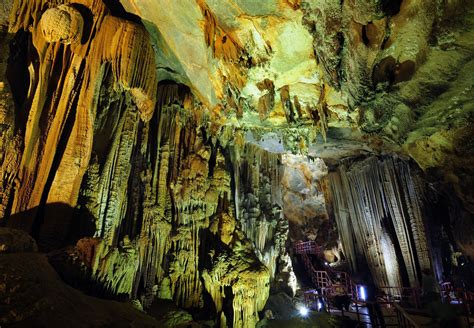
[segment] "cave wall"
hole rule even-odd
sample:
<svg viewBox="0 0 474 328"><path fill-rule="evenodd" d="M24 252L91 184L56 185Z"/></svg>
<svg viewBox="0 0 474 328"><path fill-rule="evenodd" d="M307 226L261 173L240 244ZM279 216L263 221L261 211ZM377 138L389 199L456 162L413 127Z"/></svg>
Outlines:
<svg viewBox="0 0 474 328"><path fill-rule="evenodd" d="M424 195L426 186L419 172L411 168L405 159L389 156L384 158L370 157L364 160L343 164L334 172L330 173L329 178L335 215L345 253L351 265L351 269L356 272L365 270L367 265L377 286L419 286L421 281L421 271L427 269L432 270L435 264L429 249L429 235L426 229L428 218L424 209L426 204ZM366 261L360 261L361 257Z"/></svg>
<svg viewBox="0 0 474 328"><path fill-rule="evenodd" d="M158 83L154 67L155 59L148 34L141 24L111 15L103 1L85 1L72 3L16 1L13 5L10 31L23 36L23 44L18 47L24 54L29 84L23 86L25 99L15 107L9 103L1 108L7 125L1 136L6 155L2 157L2 223L10 227L23 229L35 236L42 250L51 252L76 242L76 246L52 255L52 262L66 281L74 280L70 273L80 271L81 282L76 285L96 294L137 299L146 307L152 302L154 296L171 299L179 306L197 311L206 309L222 323L238 327L254 327L268 296L270 272L258 259L235 217L234 195L231 186L232 172L229 153L212 134L213 128L207 109L193 96L187 87L171 82ZM10 76L13 85L22 76Z"/></svg>
<svg viewBox="0 0 474 328"><path fill-rule="evenodd" d="M311 202L329 189L323 180L293 163L282 169L283 152L306 156L313 144L319 145L313 157L360 142L362 146L349 147L346 157L386 153L409 154L435 183L435 189L451 195L456 206L447 211L450 243L472 256L472 102L470 71L472 64L472 30L462 25L472 21L472 9L463 1L269 1L259 7L248 1L192 1L173 4L168 1L20 0L4 2L0 10L1 45L0 64L0 224L31 232L44 252L69 247L51 258L65 280L71 280L71 269L92 292L113 297L138 299L146 308L156 295L193 311L207 311L222 324L253 327L272 287L291 279L291 260L287 252L291 221L312 221L319 230L315 240L336 251L337 237L330 221L334 212L345 255L356 271L358 257L363 255L379 285L418 285L421 269L434 266L425 227L423 185L405 160L389 156L341 166L329 176L331 211L315 220L315 208L295 209L302 190L294 190L288 175L295 169L310 191L301 202ZM269 133L280 137L277 152L261 147ZM4 23L10 11L9 33ZM246 138L249 131L256 136L251 142ZM303 237L314 237L308 228ZM331 156L326 162L340 162Z"/></svg>

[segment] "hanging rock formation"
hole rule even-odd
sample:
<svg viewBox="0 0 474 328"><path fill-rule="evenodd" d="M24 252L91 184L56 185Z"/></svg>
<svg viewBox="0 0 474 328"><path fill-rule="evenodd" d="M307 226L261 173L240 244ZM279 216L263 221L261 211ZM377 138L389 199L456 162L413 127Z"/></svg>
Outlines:
<svg viewBox="0 0 474 328"><path fill-rule="evenodd" d="M142 305L148 306L156 295L174 300L178 306L193 309L208 307L203 298L203 291L232 287L232 293L213 299L221 321L251 328L258 320L257 312L264 307L269 286L268 270L256 258L246 241L238 223L234 223L231 231L222 228L210 233L210 226L213 219L233 217L231 179L221 147L210 141L207 129L208 119L206 110L195 101L187 88L173 83L157 84L154 66L155 60L147 32L138 24L111 15L107 7L99 1L54 5L48 2L33 3L18 1L13 6L12 31L27 30L32 32L27 38L30 49L36 49L29 54L30 82L27 98L23 104L29 113L15 133L20 142L10 144L4 162L4 209L11 202L11 214L7 222L9 226L23 228L36 236L42 249L55 249L78 239L76 249L55 257L58 270L65 266L56 260L62 258L81 272L82 285L99 286L91 292L139 299ZM234 258L232 267L221 269L219 258ZM222 302L232 302L233 313L219 306ZM204 286L203 270L214 273ZM217 240L206 242L204 235L217 235ZM18 182L13 194L10 186L14 180ZM68 280L68 272L62 272L63 278Z"/></svg>
<svg viewBox="0 0 474 328"><path fill-rule="evenodd" d="M469 1L301 0L179 0L4 0L0 6L0 225L8 227L0 236L0 253L37 250L32 240L14 228L28 232L65 282L96 296L132 301L138 308L147 310L156 299L166 299L181 308L163 319L167 322L192 322L191 317L205 318L222 327L255 327L270 293L283 291L293 294L298 286L293 268L293 242L310 239L323 248L323 259L337 265L347 260L356 273L366 261L378 285L419 286L421 269L433 268L439 276L447 256L440 250L441 244L449 244L449 257L474 256L472 238L473 224L472 79L474 44L474 7ZM50 272L45 257L25 255L41 267L41 272ZM21 316L0 317L0 324L21 323Z"/></svg>
<svg viewBox="0 0 474 328"><path fill-rule="evenodd" d="M15 32L21 29L31 30L29 45L35 49L28 58L30 71L30 83L25 105L28 109L27 121L25 127L18 127L18 138L25 140L21 160L17 168L19 185L13 199L12 214L32 211L20 219L11 221L10 225L31 229L37 208L46 199L46 203L60 203L75 206L82 178L89 163L93 138L93 125L97 110L97 91L103 83L103 78L109 64L115 81L112 89L128 91L142 118L149 121L153 111L156 92L156 79L153 52L144 29L137 25L108 15L105 5L99 2L86 2L82 4L96 20L88 23L89 29L78 44L81 25L80 11L64 5L46 10L51 3L45 2L36 3L16 1L12 10L11 30ZM59 221L72 213L45 212L46 219L40 234L47 238L57 232L53 229L61 229ZM142 64L140 71L135 64L139 59ZM21 150L10 148L11 153Z"/></svg>
<svg viewBox="0 0 474 328"><path fill-rule="evenodd" d="M386 158L378 160L375 156L364 161L355 163L348 167L344 164L335 172L329 175L332 196L334 200L334 211L346 256L350 259L353 270L357 271L357 260L358 256L364 256L378 286L401 286L408 283L412 287L418 286L420 282L420 274L422 269L431 269L431 260L429 252L423 212L423 185L406 161L396 158ZM403 281L402 275L408 276L408 282Z"/></svg>
<svg viewBox="0 0 474 328"><path fill-rule="evenodd" d="M258 257L269 268L272 279L275 278L277 263L285 253L286 234L288 230L286 222L282 214L282 205L280 188L281 154L268 152L256 145L247 144L241 155L242 160L235 165L236 171L236 192L239 198L238 211L238 216L245 234L254 244Z"/></svg>

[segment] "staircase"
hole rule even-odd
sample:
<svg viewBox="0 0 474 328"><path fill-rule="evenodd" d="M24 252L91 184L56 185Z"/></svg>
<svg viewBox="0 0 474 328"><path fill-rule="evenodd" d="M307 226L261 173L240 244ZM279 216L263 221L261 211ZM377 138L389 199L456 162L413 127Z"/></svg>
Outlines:
<svg viewBox="0 0 474 328"><path fill-rule="evenodd" d="M348 273L334 270L328 265L325 270L315 270L312 264L310 255L314 255L322 259L323 249L313 241L300 242L295 246L296 253L300 255L302 259L307 272L310 276L313 283L320 292L311 291L305 292L305 302L309 308L318 308L313 305L319 304L321 297L328 301L338 295L349 295L356 308L356 312L345 312L355 314L358 322L370 327L373 326L367 320L368 315L367 307L376 304L382 306L393 315L384 314L385 322L385 326L408 327L425 327L427 326L413 319L413 316L408 314L408 310L420 311L421 305L421 288L403 287L394 287L390 286L378 288L381 293L375 302L367 302L359 296L360 285L355 284ZM466 327L474 327L471 316L474 305L474 293L467 292L461 289L454 289L450 283L443 283L441 286L441 295L444 302L458 305L461 309L465 321ZM424 320L422 316L417 315L418 321ZM391 324L386 324L391 320L396 320Z"/></svg>
<svg viewBox="0 0 474 328"><path fill-rule="evenodd" d="M309 241L305 242L299 242L295 248L297 254L301 255L306 270L310 276L313 283L320 290L323 295L327 296L342 295L342 294L349 295L353 298L356 298L357 294L357 288L355 283L353 282L348 273L340 271L336 271L329 267L325 270L315 270L313 266L309 255L315 255L321 258L323 251L322 246L318 246L314 241Z"/></svg>

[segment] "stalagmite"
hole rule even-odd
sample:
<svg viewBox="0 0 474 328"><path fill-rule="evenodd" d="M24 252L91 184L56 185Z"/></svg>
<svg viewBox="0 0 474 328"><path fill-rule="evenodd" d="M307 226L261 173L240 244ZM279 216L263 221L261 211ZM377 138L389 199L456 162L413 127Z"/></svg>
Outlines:
<svg viewBox="0 0 474 328"><path fill-rule="evenodd" d="M4 0L0 5L0 254L0 310L0 326L54 326L97 325L142 325L134 317L148 317L154 326L180 326L257 327L272 319L278 327L282 316L294 316L290 308L280 311L280 301L296 300L306 287L304 267L310 268L308 283L321 284L313 270L350 269L361 278L370 272L377 286L420 287L421 271L434 268L438 278L464 273L474 252L471 215L474 211L471 105L474 33L467 27L473 20L474 7L467 1L454 1L218 0L174 1L162 0ZM160 298L178 309L157 320L148 316ZM331 294L341 289L324 289Z"/></svg>

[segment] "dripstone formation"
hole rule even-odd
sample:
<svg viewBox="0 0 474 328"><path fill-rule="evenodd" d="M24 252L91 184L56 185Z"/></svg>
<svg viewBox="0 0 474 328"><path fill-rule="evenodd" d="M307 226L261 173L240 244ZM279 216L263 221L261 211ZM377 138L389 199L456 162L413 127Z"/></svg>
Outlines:
<svg viewBox="0 0 474 328"><path fill-rule="evenodd" d="M352 273L369 272L377 286L420 287L423 269L432 270L438 279L458 265L457 259L474 257L473 239L473 88L474 9L470 1L294 0L249 1L180 0L13 0L0 4L0 275L0 326L31 323L76 325L89 310L85 303L94 305L97 310L91 326L125 322L146 326L207 325L225 327L255 327L268 313L267 299L283 291L293 298L305 282L302 263L293 250L299 241L315 241L327 265L344 266ZM159 322L126 304L147 312L164 299L175 307ZM31 281L49 285L44 294ZM37 272L30 272L23 259L37 266ZM69 294L73 305L59 299ZM122 314L114 318L108 314L115 309Z"/></svg>

